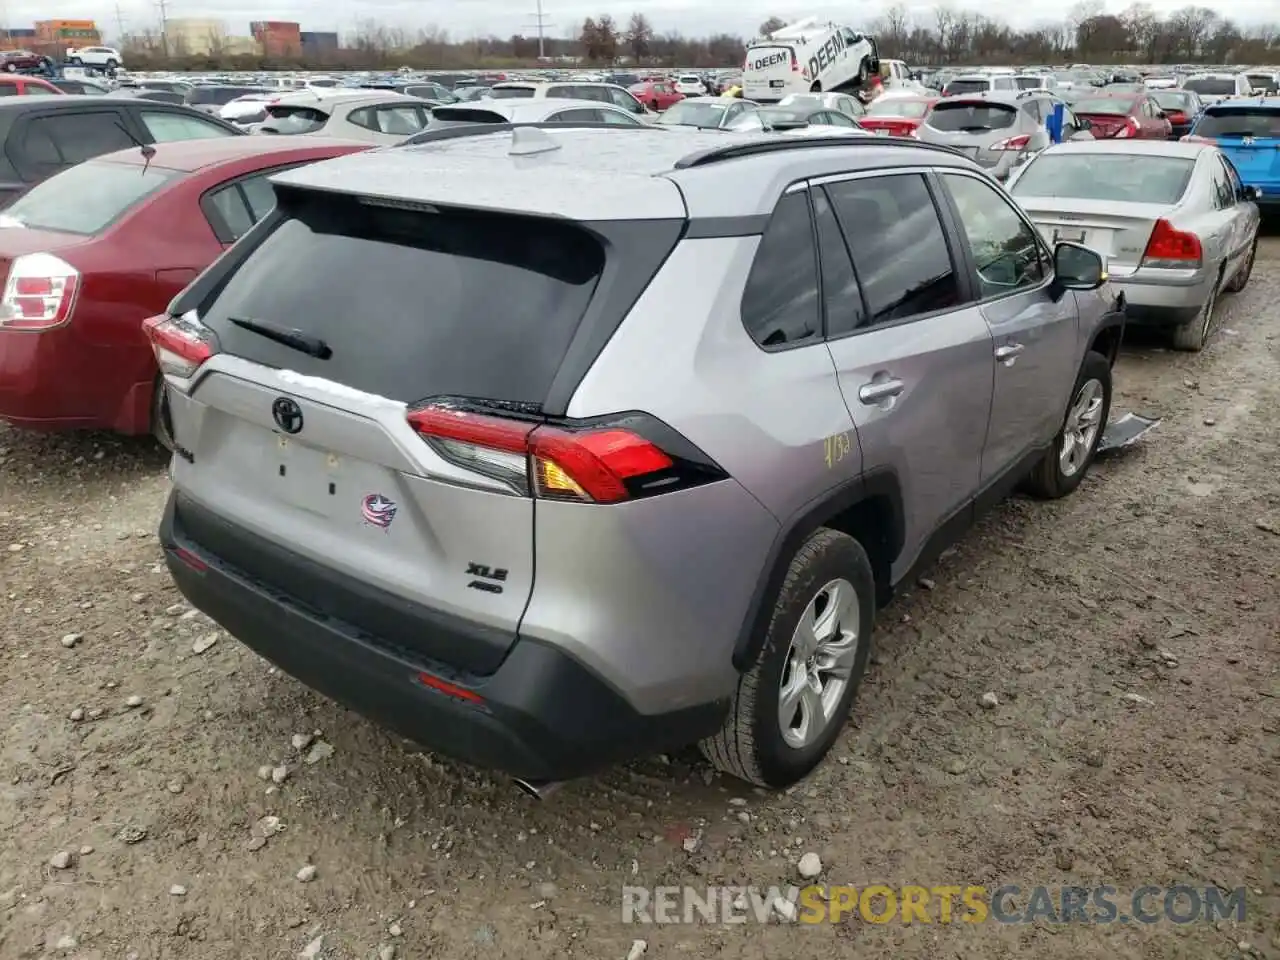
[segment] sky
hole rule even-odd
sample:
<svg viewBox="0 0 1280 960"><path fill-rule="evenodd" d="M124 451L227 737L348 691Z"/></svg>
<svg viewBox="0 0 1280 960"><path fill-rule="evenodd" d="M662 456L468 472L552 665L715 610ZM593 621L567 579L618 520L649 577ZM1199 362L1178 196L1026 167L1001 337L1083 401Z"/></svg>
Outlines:
<svg viewBox="0 0 1280 960"><path fill-rule="evenodd" d="M349 0L340 4L327 0L267 0L258 5L242 0L165 0L169 17L210 17L225 21L229 34L247 35L249 20L269 19L301 22L303 30L351 32L360 21L371 19L412 30L430 26L446 29L457 38L485 35L536 34L538 0L455 0L446 4L411 0ZM593 3L580 0L541 0L547 35L575 34L584 17L608 12L624 24L634 10L642 10L659 33L674 30L693 37L722 31L750 38L760 23L773 14L792 20L807 16L820 16L859 26L870 23L888 7L886 0L872 0L851 17L851 6L797 6L792 3L754 0L729 4L724 0L646 0L629 4L612 0ZM117 34L117 9L127 31L140 31L159 24L158 6L151 2L100 0L0 0L0 20L12 27L29 26L36 18L94 19L109 37ZM1070 5L1062 0L952 0L953 7L977 9L1019 28L1063 20ZM1245 24L1280 20L1280 4L1275 0L1214 0L1200 3ZM935 5L909 2L905 4L923 24L932 24ZM1157 13L1167 13L1186 5L1189 0L1148 0ZM1109 0L1108 12L1119 13L1130 0Z"/></svg>

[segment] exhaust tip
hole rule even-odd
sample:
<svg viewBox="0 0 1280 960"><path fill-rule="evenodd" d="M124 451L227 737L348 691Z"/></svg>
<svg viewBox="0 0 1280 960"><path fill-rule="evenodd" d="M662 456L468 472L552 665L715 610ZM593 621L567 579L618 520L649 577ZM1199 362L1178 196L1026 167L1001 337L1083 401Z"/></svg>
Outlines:
<svg viewBox="0 0 1280 960"><path fill-rule="evenodd" d="M552 781L528 781L518 778L513 778L513 782L522 792L539 800L545 800L562 786L562 782Z"/></svg>

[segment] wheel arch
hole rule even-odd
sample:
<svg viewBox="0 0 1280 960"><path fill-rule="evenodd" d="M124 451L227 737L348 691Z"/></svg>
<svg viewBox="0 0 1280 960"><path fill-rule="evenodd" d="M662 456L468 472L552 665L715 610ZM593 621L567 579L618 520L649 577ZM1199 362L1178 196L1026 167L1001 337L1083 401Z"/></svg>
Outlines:
<svg viewBox="0 0 1280 960"><path fill-rule="evenodd" d="M891 569L902 550L905 538L905 514L899 477L892 470L876 470L830 490L803 507L783 523L766 559L733 652L733 664L740 672L750 668L764 643L773 611L771 600L780 591L793 557L814 531L826 527L852 536L861 543L871 562L877 590L877 607L882 607L892 596Z"/></svg>
<svg viewBox="0 0 1280 960"><path fill-rule="evenodd" d="M1122 309L1104 315L1098 326L1093 332L1089 345L1089 351L1099 353L1107 358L1109 364L1114 366L1123 340L1126 322L1126 316Z"/></svg>

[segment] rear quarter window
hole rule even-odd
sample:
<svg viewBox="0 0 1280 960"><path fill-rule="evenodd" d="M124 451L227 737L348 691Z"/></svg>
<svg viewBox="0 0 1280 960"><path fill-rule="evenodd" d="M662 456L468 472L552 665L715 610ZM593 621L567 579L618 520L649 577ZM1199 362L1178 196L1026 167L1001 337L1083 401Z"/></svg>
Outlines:
<svg viewBox="0 0 1280 960"><path fill-rule="evenodd" d="M285 135L305 134L320 130L327 124L329 117L328 113L309 107L285 105L272 105L267 110L267 122L270 132Z"/></svg>
<svg viewBox="0 0 1280 960"><path fill-rule="evenodd" d="M176 172L153 167L143 170L142 166L90 161L70 168L38 184L1 213L6 225L14 222L31 228L86 235L100 233L177 176Z"/></svg>

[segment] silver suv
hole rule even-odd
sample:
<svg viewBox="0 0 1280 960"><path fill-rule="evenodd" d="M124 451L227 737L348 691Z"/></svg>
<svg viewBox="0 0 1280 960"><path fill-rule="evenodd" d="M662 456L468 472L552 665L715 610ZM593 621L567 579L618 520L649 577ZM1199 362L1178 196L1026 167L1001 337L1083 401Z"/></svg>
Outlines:
<svg viewBox="0 0 1280 960"><path fill-rule="evenodd" d="M700 741L715 766L756 784L781 788L810 772L840 734L867 662L873 618L899 584L961 533L982 507L1021 483L1044 498L1066 495L1082 481L1106 421L1123 318L1095 252L1065 242L1052 251L1008 196L972 163L951 151L890 138L782 138L676 129L556 127L443 129L429 142L332 160L277 175L278 207L146 327L169 387L173 488L160 529L171 572L184 595L238 638L306 683L444 754L506 772L530 785L582 775L609 763Z"/></svg>

